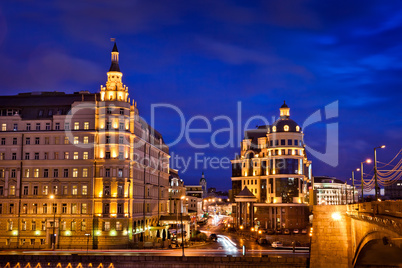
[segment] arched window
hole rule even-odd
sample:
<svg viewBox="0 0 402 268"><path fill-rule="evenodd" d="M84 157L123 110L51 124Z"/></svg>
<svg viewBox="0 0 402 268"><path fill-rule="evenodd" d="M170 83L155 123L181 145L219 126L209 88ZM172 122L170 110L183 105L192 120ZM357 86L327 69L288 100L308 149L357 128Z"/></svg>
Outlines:
<svg viewBox="0 0 402 268"><path fill-rule="evenodd" d="M287 125L284 126L284 131L289 131L289 126Z"/></svg>
<svg viewBox="0 0 402 268"><path fill-rule="evenodd" d="M272 129L273 132L276 132L276 126L273 126Z"/></svg>
<svg viewBox="0 0 402 268"><path fill-rule="evenodd" d="M296 130L297 132L300 131L300 127L298 126L296 126Z"/></svg>

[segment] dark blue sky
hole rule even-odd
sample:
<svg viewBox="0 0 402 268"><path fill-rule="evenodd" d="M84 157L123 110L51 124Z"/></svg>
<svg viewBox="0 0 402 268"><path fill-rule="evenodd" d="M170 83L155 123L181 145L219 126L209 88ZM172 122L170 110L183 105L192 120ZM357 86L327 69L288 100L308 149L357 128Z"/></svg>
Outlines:
<svg viewBox="0 0 402 268"><path fill-rule="evenodd" d="M137 101L142 116L149 121L151 112L151 104L164 103L175 105L182 110L187 120L196 115L206 116L212 123L212 132L229 126L224 120L212 121L215 116L224 115L236 120L238 100L242 106L242 126L250 116L261 115L272 121L272 116L278 116L278 109L285 98L291 109L291 117L301 125L314 112L335 101L339 101L339 116L310 126L304 130L306 144L318 151L325 152L326 123L339 123L339 165L333 167L311 156L314 175L335 176L343 180L349 178L351 172L364 159L372 156L374 146L386 143L387 147L378 153L379 161L388 162L401 148L402 121L401 117L402 57L402 3L398 1L266 1L215 1L211 0L193 1L109 1L3 1L0 5L0 95L32 91L59 91L72 92L82 90L97 92L106 79L106 73L110 64L111 37L116 37L120 55L120 63L124 83L129 87L130 97ZM234 147L194 149L184 140L169 149L177 155L194 158L194 153L204 153L206 157L227 157L231 159L239 152L238 136L236 131ZM180 119L174 111L166 109L157 111L156 126L168 143L178 137ZM225 189L230 188L231 170L207 168L205 172L209 186ZM193 160L189 169L181 175L187 184L197 183L203 168L195 169ZM199 144L210 142L211 133L191 134L192 141ZM217 135L217 140L224 144L229 136L227 132ZM199 119L192 126L205 127ZM251 123L252 127L262 123L256 120Z"/></svg>

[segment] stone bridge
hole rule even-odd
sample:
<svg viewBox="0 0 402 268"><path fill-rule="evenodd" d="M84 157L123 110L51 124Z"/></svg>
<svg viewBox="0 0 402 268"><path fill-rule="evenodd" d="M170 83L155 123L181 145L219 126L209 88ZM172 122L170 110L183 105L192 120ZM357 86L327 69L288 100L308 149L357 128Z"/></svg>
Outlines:
<svg viewBox="0 0 402 268"><path fill-rule="evenodd" d="M369 202L349 205L329 206L317 205L313 207L313 227L311 249L311 267L341 267L390 266L394 267L402 265L402 200L400 201L387 201Z"/></svg>

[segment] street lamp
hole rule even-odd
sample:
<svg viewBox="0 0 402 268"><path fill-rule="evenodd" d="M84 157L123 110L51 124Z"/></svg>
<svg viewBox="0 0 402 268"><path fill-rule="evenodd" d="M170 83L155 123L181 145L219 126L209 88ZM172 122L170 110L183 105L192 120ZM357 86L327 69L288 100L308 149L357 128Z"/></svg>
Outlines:
<svg viewBox="0 0 402 268"><path fill-rule="evenodd" d="M377 166L376 153L376 149L383 148L385 148L385 145L381 145L383 146L375 147L374 150L374 166L375 182L375 200L378 200L378 190L377 173Z"/></svg>
<svg viewBox="0 0 402 268"><path fill-rule="evenodd" d="M52 208L54 216L53 221L53 227L52 242L52 250L56 249L55 248L55 226L56 222L55 224L55 219L57 207L55 209L52 203ZM55 197L54 195L51 195L50 198L51 199L53 200Z"/></svg>
<svg viewBox="0 0 402 268"><path fill-rule="evenodd" d="M182 257L185 257L184 248L184 237L183 222L183 212L181 209L181 225L182 241ZM183 196L185 195L181 196L181 207L183 207L182 200L184 200L185 196Z"/></svg>
<svg viewBox="0 0 402 268"><path fill-rule="evenodd" d="M355 191L354 176L354 171L352 171L352 180L353 194L353 205L355 202ZM360 171L359 167L358 169L357 167L356 171Z"/></svg>
<svg viewBox="0 0 402 268"><path fill-rule="evenodd" d="M88 250L89 238L91 234L90 233L86 233L85 236L87 236L87 253L88 255Z"/></svg>
<svg viewBox="0 0 402 268"><path fill-rule="evenodd" d="M364 174L363 169L363 163L371 163L371 159L368 159L362 162L361 163L361 169L360 167L361 175L361 198L362 202L364 202L364 198L363 193L364 195L364 181L363 172Z"/></svg>

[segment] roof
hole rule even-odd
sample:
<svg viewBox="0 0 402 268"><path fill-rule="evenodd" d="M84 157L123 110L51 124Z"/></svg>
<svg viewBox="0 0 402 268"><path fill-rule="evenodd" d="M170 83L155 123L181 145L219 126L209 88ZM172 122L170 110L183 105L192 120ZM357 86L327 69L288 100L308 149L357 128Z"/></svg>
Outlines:
<svg viewBox="0 0 402 268"><path fill-rule="evenodd" d="M344 184L345 182L341 180L334 178L336 177L319 176L314 176L314 183L335 183Z"/></svg>
<svg viewBox="0 0 402 268"><path fill-rule="evenodd" d="M281 118L274 122L273 126L276 126L276 132L285 132L284 128L286 126L290 127L289 128L286 132L301 132L301 128L299 125L299 130L297 131L297 127L298 125L294 120L287 118Z"/></svg>
<svg viewBox="0 0 402 268"><path fill-rule="evenodd" d="M113 52L118 52L117 46L115 41L112 51Z"/></svg>
<svg viewBox="0 0 402 268"><path fill-rule="evenodd" d="M240 193L236 195L236 198L241 197L255 197L253 193L251 193L251 191L246 187L248 186L245 186L242 191L238 192Z"/></svg>
<svg viewBox="0 0 402 268"><path fill-rule="evenodd" d="M286 103L285 100L283 104L281 107L282 108L289 108Z"/></svg>

